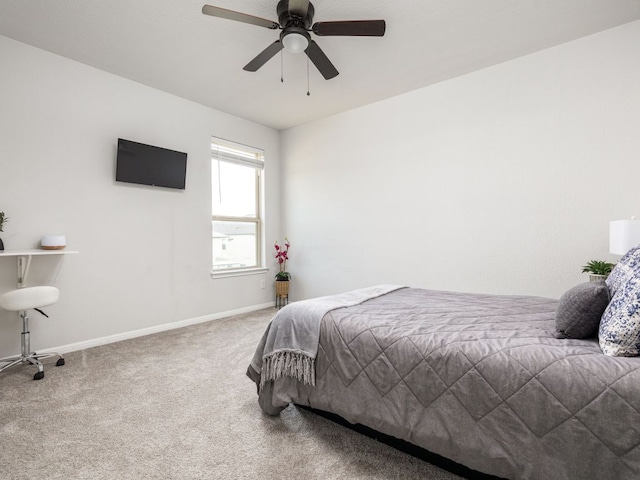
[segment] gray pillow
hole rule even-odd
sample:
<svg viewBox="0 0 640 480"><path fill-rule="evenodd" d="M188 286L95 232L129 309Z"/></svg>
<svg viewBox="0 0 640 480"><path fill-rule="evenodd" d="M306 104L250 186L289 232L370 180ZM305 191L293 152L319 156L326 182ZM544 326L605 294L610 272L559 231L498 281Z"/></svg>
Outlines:
<svg viewBox="0 0 640 480"><path fill-rule="evenodd" d="M561 297L556 310L556 338L582 339L596 337L601 318L610 300L608 288L604 281L582 283L570 289Z"/></svg>

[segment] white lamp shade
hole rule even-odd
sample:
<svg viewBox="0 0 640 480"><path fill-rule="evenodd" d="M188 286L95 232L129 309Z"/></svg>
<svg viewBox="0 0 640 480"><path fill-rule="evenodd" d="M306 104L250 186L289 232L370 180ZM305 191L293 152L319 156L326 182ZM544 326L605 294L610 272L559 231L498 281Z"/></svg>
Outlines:
<svg viewBox="0 0 640 480"><path fill-rule="evenodd" d="M618 255L625 255L630 249L635 247L640 244L640 220L631 219L629 220L620 220L610 222L610 253Z"/></svg>
<svg viewBox="0 0 640 480"><path fill-rule="evenodd" d="M283 37L282 41L284 49L291 53L300 53L306 50L309 44L308 39L304 36L300 34L296 33L289 33Z"/></svg>

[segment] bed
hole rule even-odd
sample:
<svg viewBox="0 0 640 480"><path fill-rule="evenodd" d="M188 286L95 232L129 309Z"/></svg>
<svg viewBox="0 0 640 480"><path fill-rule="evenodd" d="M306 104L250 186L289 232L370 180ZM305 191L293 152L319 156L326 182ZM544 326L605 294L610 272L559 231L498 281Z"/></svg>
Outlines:
<svg viewBox="0 0 640 480"><path fill-rule="evenodd" d="M597 337L584 339L558 338L556 315L558 300L528 296L507 296L460 293L388 286L377 286L340 295L293 303L280 310L265 332L247 374L258 386L258 400L263 411L273 416L292 403L339 415L353 424L359 424L426 449L476 471L508 479L640 479L640 358L604 355Z"/></svg>

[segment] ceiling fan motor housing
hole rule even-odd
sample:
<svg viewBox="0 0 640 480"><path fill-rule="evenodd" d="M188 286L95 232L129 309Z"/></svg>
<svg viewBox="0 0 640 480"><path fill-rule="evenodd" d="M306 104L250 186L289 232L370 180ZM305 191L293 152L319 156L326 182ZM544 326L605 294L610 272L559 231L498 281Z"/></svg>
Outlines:
<svg viewBox="0 0 640 480"><path fill-rule="evenodd" d="M289 11L289 0L280 0L277 6L277 12L280 25L285 30L291 27L295 27L306 30L312 29L311 28L315 11L313 5L309 2L307 12L304 18L301 17L294 14Z"/></svg>

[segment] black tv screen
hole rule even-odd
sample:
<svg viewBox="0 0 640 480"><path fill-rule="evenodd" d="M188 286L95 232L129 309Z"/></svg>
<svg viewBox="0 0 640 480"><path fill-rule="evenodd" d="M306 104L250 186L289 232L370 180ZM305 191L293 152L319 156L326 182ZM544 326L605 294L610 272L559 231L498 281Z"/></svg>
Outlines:
<svg viewBox="0 0 640 480"><path fill-rule="evenodd" d="M180 189L185 189L187 154L185 153L122 139L118 139L118 146L116 166L116 181L139 184Z"/></svg>

